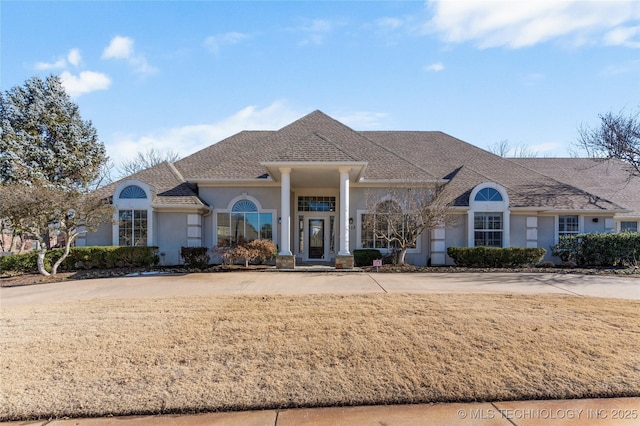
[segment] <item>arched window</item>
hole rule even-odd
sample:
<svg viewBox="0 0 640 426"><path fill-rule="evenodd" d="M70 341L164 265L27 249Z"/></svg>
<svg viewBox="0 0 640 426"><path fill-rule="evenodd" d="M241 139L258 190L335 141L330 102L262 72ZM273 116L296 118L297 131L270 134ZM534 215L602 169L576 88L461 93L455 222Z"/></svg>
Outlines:
<svg viewBox="0 0 640 426"><path fill-rule="evenodd" d="M253 201L246 199L241 199L232 206L231 212L225 213L218 213L217 218L217 227L218 245L222 246L235 244L258 239L273 239L273 213L263 213Z"/></svg>
<svg viewBox="0 0 640 426"><path fill-rule="evenodd" d="M470 207L468 219L469 229L469 246L475 246L504 247L509 247L509 199L505 188L494 182L487 182L479 185L472 191L471 196Z"/></svg>
<svg viewBox="0 0 640 426"><path fill-rule="evenodd" d="M120 193L119 198L122 199L146 199L147 197L146 193L143 189L136 185L129 185L124 188Z"/></svg>
<svg viewBox="0 0 640 426"><path fill-rule="evenodd" d="M480 190L476 195L474 201L503 201L502 195L496 189L487 187Z"/></svg>
<svg viewBox="0 0 640 426"><path fill-rule="evenodd" d="M250 212L248 213L258 212L258 209L256 205L252 201L248 200L241 200L237 202L236 202L232 209L232 212L238 212L245 213Z"/></svg>

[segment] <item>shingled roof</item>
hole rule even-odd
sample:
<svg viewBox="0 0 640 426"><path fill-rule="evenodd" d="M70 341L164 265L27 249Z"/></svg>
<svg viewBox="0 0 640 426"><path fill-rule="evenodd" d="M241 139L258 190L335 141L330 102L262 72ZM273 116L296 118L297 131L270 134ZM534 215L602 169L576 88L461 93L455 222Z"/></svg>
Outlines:
<svg viewBox="0 0 640 426"><path fill-rule="evenodd" d="M398 155L393 151L368 139L361 134L319 111L316 111L276 131L266 132L241 132L175 163L176 166L188 180L221 179L255 179L264 174L266 170L260 163L297 162L325 162L334 163L357 162L367 162L368 166L363 178L373 180L393 179L416 180L430 180L436 177L406 158Z"/></svg>
<svg viewBox="0 0 640 426"><path fill-rule="evenodd" d="M597 185L599 178L593 178L591 183L570 173L562 174L558 171L569 164L558 159L535 159L540 161L505 159L441 132L415 131L355 131L318 110L276 131L242 131L172 164L164 163L129 177L149 183L157 188L155 204L178 204L207 205L197 195L197 187L187 182L231 180L250 181L264 179L267 172L264 164L311 163L343 164L348 163L368 164L359 181L430 181L447 180L446 191L457 206L468 206L470 193L474 187L483 182L496 182L507 188L511 208L569 211L583 210L598 211L622 211L629 209L640 211L638 190L614 193L610 192L611 185ZM594 168L590 174L585 168L585 174L599 177L602 172L601 168Z"/></svg>
<svg viewBox="0 0 640 426"><path fill-rule="evenodd" d="M180 173L173 165L165 161L157 165L134 174L105 186L99 189L98 193L108 197L112 196L114 191L119 184L126 180L138 180L147 183L155 188L155 193L151 203L159 206L180 205L198 207L206 207L207 203L198 196L196 186L185 181L183 177Z"/></svg>
<svg viewBox="0 0 640 426"><path fill-rule="evenodd" d="M626 164L621 161L613 159L607 160L596 160L585 158L520 158L512 160L528 168L538 171L570 185L578 186L588 192L610 200L632 211L620 214L623 217L640 217L640 177L632 175Z"/></svg>

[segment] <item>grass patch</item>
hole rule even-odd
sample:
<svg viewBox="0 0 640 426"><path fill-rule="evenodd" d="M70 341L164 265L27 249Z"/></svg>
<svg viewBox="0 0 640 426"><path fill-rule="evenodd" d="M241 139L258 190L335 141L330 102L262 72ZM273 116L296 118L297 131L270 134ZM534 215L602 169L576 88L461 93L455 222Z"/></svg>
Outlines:
<svg viewBox="0 0 640 426"><path fill-rule="evenodd" d="M204 297L142 300L99 300L2 308L0 339L0 420L14 420L55 417L171 413L269 408L464 401L640 396L640 302L619 300L553 296L439 295L387 295L311 296Z"/></svg>

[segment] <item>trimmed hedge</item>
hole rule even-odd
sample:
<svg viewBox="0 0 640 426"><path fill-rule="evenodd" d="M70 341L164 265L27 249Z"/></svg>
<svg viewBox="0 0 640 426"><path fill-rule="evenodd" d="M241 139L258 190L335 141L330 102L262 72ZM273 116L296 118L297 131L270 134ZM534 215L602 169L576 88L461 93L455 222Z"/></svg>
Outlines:
<svg viewBox="0 0 640 426"><path fill-rule="evenodd" d="M630 266L640 264L640 233L623 232L614 234L596 233L561 236L558 244L552 247L552 254L567 262L574 262L578 266L605 267Z"/></svg>
<svg viewBox="0 0 640 426"><path fill-rule="evenodd" d="M209 249L206 247L181 247L181 251L180 255L184 261L186 267L190 268L201 269L207 268L210 262L210 257L208 253Z"/></svg>
<svg viewBox="0 0 640 426"><path fill-rule="evenodd" d="M382 253L377 249L355 249L353 251L354 261L354 265L358 267L369 266L373 266L373 259L382 259Z"/></svg>
<svg viewBox="0 0 640 426"><path fill-rule="evenodd" d="M59 271L68 271L88 269L111 269L125 267L143 267L148 268L157 264L159 260L157 247L128 247L106 246L95 246L93 247L75 247L71 248L69 255L59 267ZM0 257L0 271L27 272L37 272L37 252L24 253ZM51 265L64 253L63 249L48 250L45 256L45 268L50 271Z"/></svg>
<svg viewBox="0 0 640 426"><path fill-rule="evenodd" d="M543 248L507 248L485 247L449 247L446 252L454 261L456 266L465 267L492 268L500 268L517 267L532 264L536 264L540 262L547 251Z"/></svg>

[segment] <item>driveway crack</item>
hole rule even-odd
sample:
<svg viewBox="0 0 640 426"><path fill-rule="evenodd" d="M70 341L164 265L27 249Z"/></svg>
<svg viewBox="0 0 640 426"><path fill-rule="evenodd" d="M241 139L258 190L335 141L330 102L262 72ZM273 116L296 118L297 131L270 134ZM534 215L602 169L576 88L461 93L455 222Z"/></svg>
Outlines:
<svg viewBox="0 0 640 426"><path fill-rule="evenodd" d="M371 280L373 280L382 290L385 294L389 292L388 291L370 274L367 274Z"/></svg>

